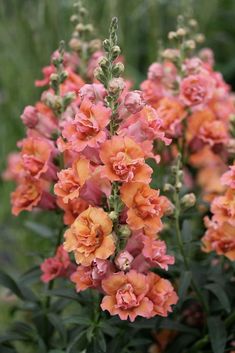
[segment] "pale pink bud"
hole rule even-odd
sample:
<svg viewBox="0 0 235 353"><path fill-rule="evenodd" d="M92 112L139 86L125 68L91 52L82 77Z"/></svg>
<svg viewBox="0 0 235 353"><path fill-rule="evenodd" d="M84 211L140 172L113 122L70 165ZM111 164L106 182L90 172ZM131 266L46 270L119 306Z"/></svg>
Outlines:
<svg viewBox="0 0 235 353"><path fill-rule="evenodd" d="M130 269L130 266L134 259L132 255L127 251L123 250L125 251L120 252L115 259L115 265L116 265L118 269L123 270L125 271Z"/></svg>
<svg viewBox="0 0 235 353"><path fill-rule="evenodd" d="M124 100L124 104L127 109L130 113L134 114L140 111L144 107L145 103L143 99L143 95L141 91L135 90L136 91L128 92L126 95Z"/></svg>
<svg viewBox="0 0 235 353"><path fill-rule="evenodd" d="M160 80L163 76L163 68L161 64L159 63L154 63L149 67L148 72L148 79L151 80Z"/></svg>
<svg viewBox="0 0 235 353"><path fill-rule="evenodd" d="M38 121L37 109L35 107L31 106L26 106L24 110L22 116L21 114L21 118L25 126L27 126L29 128L33 128L37 125Z"/></svg>

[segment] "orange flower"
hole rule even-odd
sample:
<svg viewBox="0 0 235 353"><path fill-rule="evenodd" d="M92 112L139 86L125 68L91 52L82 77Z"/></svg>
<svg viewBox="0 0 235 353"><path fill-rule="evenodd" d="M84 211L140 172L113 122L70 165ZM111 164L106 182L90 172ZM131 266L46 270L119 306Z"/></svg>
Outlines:
<svg viewBox="0 0 235 353"><path fill-rule="evenodd" d="M187 120L187 140L190 141L194 138L198 136L200 129L206 122L210 122L214 121L216 117L215 116L211 110L207 109L199 111L197 111L192 114Z"/></svg>
<svg viewBox="0 0 235 353"><path fill-rule="evenodd" d="M170 204L166 197L162 196L159 196L159 190L153 190L147 185L143 183L127 183L122 186L120 191L122 200L128 208L127 215L127 222L132 230L138 230L144 228L145 232L149 232L154 233L160 231L162 228L162 224L161 219L166 211L168 210Z"/></svg>
<svg viewBox="0 0 235 353"><path fill-rule="evenodd" d="M103 209L89 206L89 208L81 213L74 222L68 230L64 233L65 238L64 247L67 252L74 251L75 257L77 263L86 266L90 265L95 258L102 259L106 259L114 253L115 247L113 236L111 233L112 231L112 222L105 211L104 213Z"/></svg>
<svg viewBox="0 0 235 353"><path fill-rule="evenodd" d="M153 305L153 309L151 317L157 315L165 317L167 316L169 312L173 312L171 306L177 303L178 299L178 297L173 287L169 281L155 274L150 272L147 276L149 288L147 295L148 298L152 301Z"/></svg>
<svg viewBox="0 0 235 353"><path fill-rule="evenodd" d="M63 220L66 225L71 225L75 220L78 216L78 215L88 208L88 202L84 200L81 198L76 198L72 200L69 200L68 203L64 203L62 198L58 198L57 201L58 206L65 211Z"/></svg>
<svg viewBox="0 0 235 353"><path fill-rule="evenodd" d="M209 221L206 217L205 222L208 229L202 239L202 251L207 252L215 251L219 255L223 255L230 259L231 261L235 261L235 227L228 223L224 223L220 225L214 222Z"/></svg>
<svg viewBox="0 0 235 353"><path fill-rule="evenodd" d="M163 128L169 132L169 133L174 135L176 133L176 129L180 122L185 118L186 114L183 105L179 103L176 99L174 99L167 97L163 97L158 103L156 109L157 113L162 120L163 124Z"/></svg>
<svg viewBox="0 0 235 353"><path fill-rule="evenodd" d="M22 152L21 150L22 163L25 169L32 177L39 178L49 170L50 167L51 171L50 175L56 176L55 168L51 161L53 149L52 145L46 140L42 138L29 137L24 139L22 143Z"/></svg>
<svg viewBox="0 0 235 353"><path fill-rule="evenodd" d="M127 137L114 136L112 139L107 141L102 145L100 153L100 157L102 161L105 165L103 168L103 172L106 177L111 181L123 181L127 182L132 181L140 181L145 183L149 183L152 170L149 166L145 164L144 159L145 154L139 145L131 139Z"/></svg>
<svg viewBox="0 0 235 353"><path fill-rule="evenodd" d="M11 195L12 211L13 215L17 216L18 214L24 210L31 211L34 207L38 205L42 197L43 190L40 181L36 180L32 178L25 178L17 187L16 189Z"/></svg>
<svg viewBox="0 0 235 353"><path fill-rule="evenodd" d="M61 197L64 203L68 203L70 199L71 200L78 198L81 187L83 186L90 175L90 165L88 159L82 158L73 162L72 168L68 168L64 170L61 170L58 174L59 181L54 185L54 191L57 196Z"/></svg>
<svg viewBox="0 0 235 353"><path fill-rule="evenodd" d="M211 211L214 215L213 216L213 221L215 221L219 223L220 224L224 222L227 222L234 226L235 226L235 190L231 189L228 189L224 196L220 196L215 198L212 203L211 207Z"/></svg>
<svg viewBox="0 0 235 353"><path fill-rule="evenodd" d="M75 272L73 272L70 278L72 282L76 284L76 291L79 292L87 289L93 287L92 270L91 266L78 266Z"/></svg>
<svg viewBox="0 0 235 353"><path fill-rule="evenodd" d="M110 276L106 279L102 281L102 287L106 294L102 301L101 306L102 310L108 310L111 315L118 315L123 320L127 320L129 316L131 323L135 320L136 316L140 316L148 318L152 312L153 306L151 302L146 296L148 289L148 285L146 280L146 276L135 271L132 270L126 274L123 272L119 272L114 274Z"/></svg>

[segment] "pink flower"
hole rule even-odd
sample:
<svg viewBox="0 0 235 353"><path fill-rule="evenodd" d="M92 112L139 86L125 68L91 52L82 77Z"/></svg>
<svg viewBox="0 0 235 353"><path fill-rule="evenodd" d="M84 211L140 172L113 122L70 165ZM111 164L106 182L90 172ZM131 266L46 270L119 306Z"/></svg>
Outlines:
<svg viewBox="0 0 235 353"><path fill-rule="evenodd" d="M79 94L82 99L88 99L92 102L94 103L98 103L99 101L103 101L106 95L107 95L107 91L106 90L102 84L92 83L94 84L86 84L80 89Z"/></svg>
<svg viewBox="0 0 235 353"><path fill-rule="evenodd" d="M74 266L71 262L68 253L64 250L62 245L57 248L56 255L53 257L45 259L43 263L41 265L41 270L43 273L41 277L41 280L46 283L49 282L54 279L60 277L69 277L73 271L74 270Z"/></svg>
<svg viewBox="0 0 235 353"><path fill-rule="evenodd" d="M228 186L233 189L235 189L235 162L234 165L230 166L229 167L229 171L228 171L222 175L221 179L221 183L224 185Z"/></svg>
<svg viewBox="0 0 235 353"><path fill-rule="evenodd" d="M164 72L162 64L156 62L156 63L151 64L148 70L148 79L153 81L157 81L161 80L164 74Z"/></svg>
<svg viewBox="0 0 235 353"><path fill-rule="evenodd" d="M108 125L111 114L111 110L107 108L100 102L93 104L89 99L84 99L81 104L79 112L75 116L75 120L66 121L63 128L62 135L67 141L67 148L79 152L83 151L87 147L98 148L99 144L105 142L107 134L105 128Z"/></svg>
<svg viewBox="0 0 235 353"><path fill-rule="evenodd" d="M175 260L174 257L166 254L166 245L164 241L159 240L155 240L155 236L144 236L143 238L143 242L144 246L142 252L143 256L149 261L152 266L157 266L165 270L168 270L168 265L173 265Z"/></svg>
<svg viewBox="0 0 235 353"><path fill-rule="evenodd" d="M178 297L171 284L168 280L164 279L157 275L153 273L148 273L147 277L149 288L147 295L147 296L151 301L153 305L153 309L151 314L150 317L157 315L165 317L167 316L169 312L173 312L171 306L177 303L178 299Z"/></svg>
<svg viewBox="0 0 235 353"><path fill-rule="evenodd" d="M136 316L148 317L151 315L153 308L153 304L146 296L149 287L148 286L147 280L145 275L137 273L137 272L133 270L125 274L124 272L120 272L113 274L102 281L102 288L106 294L102 301L101 306L102 310L108 310L111 315L119 315L121 320L125 320L129 317L131 322L135 321Z"/></svg>
<svg viewBox="0 0 235 353"><path fill-rule="evenodd" d="M195 75L191 75L183 79L180 85L180 97L183 103L188 106L193 106L207 103L212 97L214 89L214 86L212 78L208 75L197 74Z"/></svg>
<svg viewBox="0 0 235 353"><path fill-rule="evenodd" d="M126 95L124 99L124 104L127 109L130 113L134 114L140 111L144 107L145 103L143 99L143 93L140 91L134 90L136 91L128 92Z"/></svg>
<svg viewBox="0 0 235 353"><path fill-rule="evenodd" d="M25 170L22 164L22 161L20 153L16 152L14 153L10 153L7 158L7 167L5 171L2 174L3 179L6 180L19 181L25 174Z"/></svg>
<svg viewBox="0 0 235 353"><path fill-rule="evenodd" d="M123 250L116 256L115 260L115 264L119 270L125 271L130 269L131 265L132 261L133 263L134 258L128 251L124 250Z"/></svg>
<svg viewBox="0 0 235 353"><path fill-rule="evenodd" d="M83 291L89 288L91 288L93 287L92 270L91 266L85 266L82 265L78 266L75 272L73 272L70 278L71 281L76 284L76 291L78 292Z"/></svg>
<svg viewBox="0 0 235 353"><path fill-rule="evenodd" d="M37 125L38 121L37 109L35 107L31 106L26 106L24 110L22 116L21 114L21 118L25 126L27 126L29 128L33 128Z"/></svg>

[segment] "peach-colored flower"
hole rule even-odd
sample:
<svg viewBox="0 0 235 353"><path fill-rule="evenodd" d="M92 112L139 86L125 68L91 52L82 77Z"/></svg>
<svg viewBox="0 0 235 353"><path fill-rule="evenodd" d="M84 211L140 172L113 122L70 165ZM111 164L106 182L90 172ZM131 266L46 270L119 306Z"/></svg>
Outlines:
<svg viewBox="0 0 235 353"><path fill-rule="evenodd" d="M56 166L52 162L52 158L55 154L55 149L54 151L53 146L48 140L38 137L39 138L28 137L21 142L22 149L21 151L22 163L26 171L33 177L39 179L43 175L51 179L56 179Z"/></svg>
<svg viewBox="0 0 235 353"><path fill-rule="evenodd" d="M145 164L144 159L144 153L140 146L131 139L127 137L114 136L112 139L107 141L102 145L100 153L100 157L104 165L103 170L103 174L111 181L141 181L145 183L150 182L150 178L152 170L149 166Z"/></svg>
<svg viewBox="0 0 235 353"><path fill-rule="evenodd" d="M214 221L220 224L226 222L230 223L233 226L235 226L235 190L231 189L228 189L225 194L226 195L216 197L213 201L211 205L211 211L213 214L213 221Z"/></svg>
<svg viewBox="0 0 235 353"><path fill-rule="evenodd" d="M125 106L130 113L134 114L138 112L144 108L145 103L143 99L143 93L140 91L135 90L135 91L128 92L125 96L124 103Z"/></svg>
<svg viewBox="0 0 235 353"><path fill-rule="evenodd" d="M70 278L73 283L75 283L77 292L83 291L89 288L93 288L92 270L91 266L85 266L79 265L81 266L78 266L75 272L73 272Z"/></svg>
<svg viewBox="0 0 235 353"><path fill-rule="evenodd" d="M144 248L143 246L142 253L143 255L152 266L157 266L165 270L168 270L168 265L172 265L175 261L174 257L166 254L166 244L164 241L158 240L155 239L155 236L150 235L148 236L144 236L143 238L143 242Z"/></svg>
<svg viewBox="0 0 235 353"><path fill-rule="evenodd" d="M102 210L104 209L89 206L89 208L81 213L74 222L71 226L65 233L65 238L64 247L66 251L73 251L75 256L76 262L85 266L90 265L95 258L102 259L106 259L114 253L115 248L114 239L112 233L112 222L109 217L107 213Z"/></svg>
<svg viewBox="0 0 235 353"><path fill-rule="evenodd" d="M234 161L234 165L229 166L229 171L228 171L222 175L221 179L221 183L224 185L228 186L233 189L235 189L235 163Z"/></svg>
<svg viewBox="0 0 235 353"><path fill-rule="evenodd" d="M148 286L145 275L140 274L133 270L132 270L126 274L123 272L119 272L114 274L110 276L106 279L102 281L102 287L106 295L103 299L101 305L102 310L108 310L111 315L119 315L121 320L127 320L129 316L131 323L135 320L136 316L149 317L153 309L153 305L150 300L146 298L146 294L148 290Z"/></svg>
<svg viewBox="0 0 235 353"><path fill-rule="evenodd" d="M43 192L42 185L40 181L32 178L25 178L25 180L24 178L13 193L12 191L11 197L12 211L13 215L17 216L18 214L24 210L31 211L34 207L38 206L39 203L42 197Z"/></svg>
<svg viewBox="0 0 235 353"><path fill-rule="evenodd" d="M56 255L53 257L45 259L44 261L41 265L41 270L43 273L41 277L41 280L46 283L47 283L56 278L61 277L69 277L74 270L75 270L74 266L71 262L68 253L64 250L62 245L57 248Z"/></svg>
<svg viewBox="0 0 235 353"><path fill-rule="evenodd" d="M72 167L62 170L58 174L58 181L54 187L54 191L56 195L62 198L64 203L67 204L69 201L79 197L80 190L82 186L83 186L90 176L90 164L88 160L84 158L79 159L74 161Z"/></svg>
<svg viewBox="0 0 235 353"><path fill-rule="evenodd" d="M7 166L6 170L2 173L2 176L4 180L19 181L25 174L25 170L22 164L22 161L20 153L16 152L12 153L10 153L7 158Z"/></svg>
<svg viewBox="0 0 235 353"><path fill-rule="evenodd" d="M106 90L102 84L94 83L92 84L86 84L80 89L79 94L82 99L89 99L91 102L96 103L100 101L103 101L106 95L107 95L107 91Z"/></svg>
<svg viewBox="0 0 235 353"><path fill-rule="evenodd" d="M79 197L71 200L68 200L68 203L64 203L62 198L57 198L57 203L60 208L64 210L64 218L63 216L64 224L67 225L71 225L75 220L78 216L78 215L88 208L89 205L87 201Z"/></svg>
<svg viewBox="0 0 235 353"><path fill-rule="evenodd" d="M98 148L100 143L103 143L106 139L107 133L105 127L108 125L111 114L111 110L107 108L100 102L94 104L89 100L84 98L82 102L79 110L75 116L74 120L64 121L64 127L62 131L62 135L67 141L67 148L78 152L83 151L87 147Z"/></svg>
<svg viewBox="0 0 235 353"><path fill-rule="evenodd" d="M160 276L150 272L147 276L148 286L149 284L149 289L147 295L148 298L152 301L153 305L153 310L151 316L151 317L157 315L165 317L167 316L169 312L173 312L171 306L177 303L178 299L178 297L173 287L169 281L160 277Z"/></svg>
<svg viewBox="0 0 235 353"><path fill-rule="evenodd" d="M220 225L214 222L209 221L208 218L205 218L205 223L208 229L202 239L202 251L208 252L215 251L219 255L223 255L230 259L231 261L235 261L235 227L228 223L223 223Z"/></svg>
<svg viewBox="0 0 235 353"><path fill-rule="evenodd" d="M146 232L154 233L162 229L162 224L161 219L169 207L169 202L165 196L159 196L159 190L152 189L147 185L143 183L127 183L122 186L120 190L122 200L128 208L127 215L128 216L127 221L131 229L136 230L144 228Z"/></svg>
<svg viewBox="0 0 235 353"><path fill-rule="evenodd" d="M209 75L197 74L195 75L191 75L183 79L180 85L180 97L183 103L188 106L193 106L207 103L212 97L214 89L214 85L213 80Z"/></svg>
<svg viewBox="0 0 235 353"><path fill-rule="evenodd" d="M200 127L199 132L198 138L200 138L204 143L208 143L211 147L212 146L216 144L224 144L228 142L228 138L229 138L227 129L225 125L222 121L216 120L214 121L208 121L206 122Z"/></svg>
<svg viewBox="0 0 235 353"><path fill-rule="evenodd" d="M159 117L161 118L162 122L163 129L169 133L171 135L177 135L179 129L179 125L181 121L185 118L186 114L186 113L183 106L175 99L167 97L163 97L158 103L156 107L156 111Z"/></svg>

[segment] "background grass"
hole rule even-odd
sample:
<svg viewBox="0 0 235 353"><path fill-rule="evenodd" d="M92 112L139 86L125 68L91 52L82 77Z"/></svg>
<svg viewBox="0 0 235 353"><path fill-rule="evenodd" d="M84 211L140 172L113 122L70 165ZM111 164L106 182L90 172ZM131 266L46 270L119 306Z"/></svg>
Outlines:
<svg viewBox="0 0 235 353"><path fill-rule="evenodd" d="M19 117L25 105L32 104L40 97L40 90L34 88L34 80L41 76L41 68L48 64L50 55L57 47L61 39L67 40L72 30L69 18L72 13L72 0L0 0L0 7L0 158L0 171L4 170L7 153L15 149L16 141L24 136L23 126ZM235 8L234 0L142 0L85 0L86 5L89 9L91 20L97 29L97 35L102 38L106 36L111 16L118 16L120 41L123 53L126 59L127 73L137 84L145 78L147 66L157 58L157 43L159 39L166 40L168 31L174 29L177 15L181 13L191 13L198 21L200 25L200 31L206 34L206 45L214 49L217 62L217 68L223 72L227 81L235 87L235 28L234 24ZM34 232L28 230L24 225L29 215L23 215L18 218L11 217L8 197L13 185L4 183L0 179L0 266L7 271L17 273L26 270L28 265L38 261L36 255L32 256L32 250L40 248L46 251L47 241L38 237ZM7 317L3 312L0 321L0 327L6 325ZM7 311L4 304L0 309Z"/></svg>

